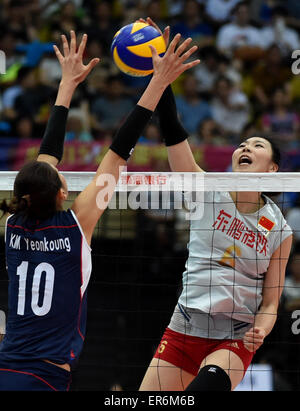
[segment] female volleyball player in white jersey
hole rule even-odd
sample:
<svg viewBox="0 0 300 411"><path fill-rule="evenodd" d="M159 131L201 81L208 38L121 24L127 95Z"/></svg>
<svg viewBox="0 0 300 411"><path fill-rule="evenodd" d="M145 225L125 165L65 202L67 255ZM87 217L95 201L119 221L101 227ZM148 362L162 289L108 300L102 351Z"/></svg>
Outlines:
<svg viewBox="0 0 300 411"><path fill-rule="evenodd" d="M288 260L292 241L292 233L276 204L260 192L205 192L203 216L198 220L191 220L190 225L189 255L186 264L186 270L183 274L183 288L172 317L142 382L140 390L150 390L225 391L234 389L240 382L255 353L272 329L276 320L279 299L283 289L286 265ZM157 110L163 135L167 148L170 167L175 172L202 172L203 170L196 164L187 140L187 134L178 120L175 101L170 85L164 93L158 105ZM234 172L276 172L279 166L280 154L274 145L267 139L257 135L243 142L234 152L232 158L232 168ZM168 28L163 34L168 42ZM146 21L158 28L150 18Z"/></svg>
<svg viewBox="0 0 300 411"><path fill-rule="evenodd" d="M87 39L85 35L77 51L75 34L72 30L70 46L63 35L63 55L56 46L55 51L62 68L62 77L55 106L51 114L41 146L37 160L26 164L17 174L14 185L14 197L10 204L2 203L1 209L11 214L6 221L6 260L9 279L9 310L5 336L0 345L0 390L68 390L70 383L70 372L77 363L83 345L85 333L87 287L91 271L91 254L90 245L93 232L112 195L121 170L124 166L166 87L184 71L198 64L199 60L185 63L196 49L187 42L177 47L180 36L176 36L169 46L163 58L158 60L151 81L137 104L118 131L108 151L105 155L92 181L75 199L71 209L63 212L63 204L67 197L67 183L56 167L62 156L67 115L72 95L78 84L82 82L98 61L94 59L86 66L81 62ZM105 195L102 202L98 201L98 194L105 188ZM99 183L98 176L106 177Z"/></svg>

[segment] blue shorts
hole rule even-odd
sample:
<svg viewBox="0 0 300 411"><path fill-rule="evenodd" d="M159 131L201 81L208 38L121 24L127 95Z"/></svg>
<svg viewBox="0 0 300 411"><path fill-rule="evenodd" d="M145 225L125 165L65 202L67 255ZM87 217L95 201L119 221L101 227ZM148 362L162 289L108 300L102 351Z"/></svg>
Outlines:
<svg viewBox="0 0 300 411"><path fill-rule="evenodd" d="M68 391L71 383L71 373L64 369L53 364L51 364L42 360L32 360L12 361L0 359L0 391Z"/></svg>

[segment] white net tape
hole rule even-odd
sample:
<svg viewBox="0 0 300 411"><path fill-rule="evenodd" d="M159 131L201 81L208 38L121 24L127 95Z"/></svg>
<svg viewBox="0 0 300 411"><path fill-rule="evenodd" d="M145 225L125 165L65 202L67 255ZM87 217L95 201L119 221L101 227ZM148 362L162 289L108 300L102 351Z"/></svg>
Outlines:
<svg viewBox="0 0 300 411"><path fill-rule="evenodd" d="M177 191L246 191L269 192L300 192L300 172L258 173L236 173L231 172L211 173L206 172L202 173L148 172L123 172L116 187L116 191L120 192L136 190L141 191L168 191L172 190ZM82 191L91 181L96 174L93 172L62 172L67 181L69 191ZM0 172L0 191L9 191L13 190L13 185L17 172Z"/></svg>

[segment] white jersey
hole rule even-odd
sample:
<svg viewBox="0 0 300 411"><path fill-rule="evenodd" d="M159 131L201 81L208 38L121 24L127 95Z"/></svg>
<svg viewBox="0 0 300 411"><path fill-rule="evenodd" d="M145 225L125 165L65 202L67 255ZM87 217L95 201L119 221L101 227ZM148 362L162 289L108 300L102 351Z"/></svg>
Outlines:
<svg viewBox="0 0 300 411"><path fill-rule="evenodd" d="M220 314L235 320L252 323L262 300L262 291L264 276L268 269L271 257L276 250L285 239L293 233L287 224L278 206L264 195L265 205L255 213L247 214L240 213L228 192L205 192L204 197L204 210L201 218L190 222L190 239L188 245L189 254L183 276L183 289L178 302L186 307L216 316Z"/></svg>

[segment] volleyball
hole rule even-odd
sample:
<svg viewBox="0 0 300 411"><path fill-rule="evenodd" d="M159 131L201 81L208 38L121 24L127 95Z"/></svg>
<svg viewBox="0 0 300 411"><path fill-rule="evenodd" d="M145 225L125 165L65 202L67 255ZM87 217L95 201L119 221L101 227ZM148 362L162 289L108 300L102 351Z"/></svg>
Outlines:
<svg viewBox="0 0 300 411"><path fill-rule="evenodd" d="M153 73L152 54L149 44L155 47L159 56L162 56L166 50L166 44L160 32L148 24L140 22L135 22L121 28L115 35L112 42L111 49L112 56L115 63L120 70L125 73L132 76L141 77L146 76Z"/></svg>

